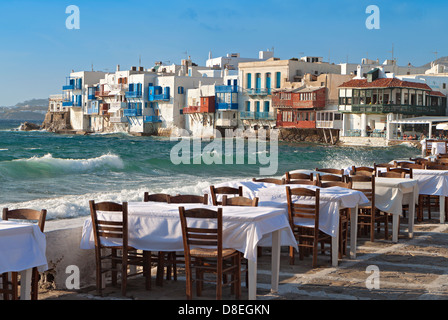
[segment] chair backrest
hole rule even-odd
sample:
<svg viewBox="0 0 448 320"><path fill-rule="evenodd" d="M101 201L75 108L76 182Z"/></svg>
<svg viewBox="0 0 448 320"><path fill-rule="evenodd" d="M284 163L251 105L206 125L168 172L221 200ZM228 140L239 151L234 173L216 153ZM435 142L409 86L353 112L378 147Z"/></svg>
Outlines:
<svg viewBox="0 0 448 320"><path fill-rule="evenodd" d="M384 172L378 171L378 177L393 178L405 178L406 173L402 172L389 172L391 171Z"/></svg>
<svg viewBox="0 0 448 320"><path fill-rule="evenodd" d="M374 167L375 169L378 168L389 168L396 167L396 166L395 162L394 164L386 163L382 163L378 164L374 163Z"/></svg>
<svg viewBox="0 0 448 320"><path fill-rule="evenodd" d="M170 196L170 194L167 198L167 203L196 203L208 205L208 196L209 195L205 194L203 196L193 195L182 195Z"/></svg>
<svg viewBox="0 0 448 320"><path fill-rule="evenodd" d="M9 210L8 208L4 208L2 218L4 220L19 220L36 221L38 226L42 232L44 232L45 222L47 211L46 209L39 210L27 209L19 209Z"/></svg>
<svg viewBox="0 0 448 320"><path fill-rule="evenodd" d="M321 188L338 187L346 188L348 189L352 189L352 182L350 181L328 181L324 182L321 182L320 185Z"/></svg>
<svg viewBox="0 0 448 320"><path fill-rule="evenodd" d="M296 218L313 219L315 224L315 228L318 228L319 224L319 219L320 189L312 190L305 188L296 188L292 189L288 186L286 189L287 196L288 210L289 219L291 227L295 226L294 225L294 219ZM294 201L293 196L312 198L312 201L314 197L314 203L311 204L303 202L299 200Z"/></svg>
<svg viewBox="0 0 448 320"><path fill-rule="evenodd" d="M361 175L374 175L375 173L375 168L373 167L359 166L361 167L352 166L351 170L351 174L356 175L360 174Z"/></svg>
<svg viewBox="0 0 448 320"><path fill-rule="evenodd" d="M401 168L412 169L425 169L425 164L423 163L404 163L400 165Z"/></svg>
<svg viewBox="0 0 448 320"><path fill-rule="evenodd" d="M404 173L406 178L406 174L407 175L412 179L413 177L413 173L412 168L387 168L387 172L393 172Z"/></svg>
<svg viewBox="0 0 448 320"><path fill-rule="evenodd" d="M417 164L425 164L431 162L429 159L423 158L410 158L410 161L412 161L416 163Z"/></svg>
<svg viewBox="0 0 448 320"><path fill-rule="evenodd" d="M317 174L316 176L316 180L320 182L325 181L336 181L345 182L346 180L346 175L332 175L334 174L323 175Z"/></svg>
<svg viewBox="0 0 448 320"><path fill-rule="evenodd" d="M343 175L344 173L344 169L340 169L326 168L321 169L317 168L314 170L317 171L326 173L330 173L334 174Z"/></svg>
<svg viewBox="0 0 448 320"><path fill-rule="evenodd" d="M217 211L203 208L185 210L185 207L179 207L179 212L182 230L185 257L187 262L190 258L190 246L202 247L212 247L217 249L218 259L222 258L222 208L218 208ZM200 227L202 228L190 227L189 223L198 219L206 219L211 222L208 227Z"/></svg>
<svg viewBox="0 0 448 320"><path fill-rule="evenodd" d="M448 158L442 157L441 158L437 158L436 161L437 164L446 164L444 165L448 164Z"/></svg>
<svg viewBox="0 0 448 320"><path fill-rule="evenodd" d="M167 198L168 194L150 194L147 192L145 192L143 201L146 202L167 202Z"/></svg>
<svg viewBox="0 0 448 320"><path fill-rule="evenodd" d="M285 183L285 179L266 178L261 178L259 179L253 178L252 182L258 182L271 183L279 185L284 185Z"/></svg>
<svg viewBox="0 0 448 320"><path fill-rule="evenodd" d="M372 208L375 208L375 176L373 175L367 176L369 175L355 175L350 177L350 179L352 183L352 189L354 190L363 192L368 199L371 203Z"/></svg>
<svg viewBox="0 0 448 320"><path fill-rule="evenodd" d="M317 186L319 185L319 181L317 179L315 180L309 180L306 179L302 180L292 180L285 184L293 185L291 184L304 185L312 185Z"/></svg>
<svg viewBox="0 0 448 320"><path fill-rule="evenodd" d="M300 181L304 180L308 180L313 181L313 173L308 174L304 173L294 173L286 172L285 175L285 184L295 184L294 180L300 180Z"/></svg>
<svg viewBox="0 0 448 320"><path fill-rule="evenodd" d="M246 206L257 207L258 205L259 199L260 198L256 197L253 199L241 196L227 198L226 194L225 196L224 194L222 201L222 205L225 206Z"/></svg>
<svg viewBox="0 0 448 320"><path fill-rule="evenodd" d="M440 164L428 164L427 166L426 164L426 169L429 170L448 170L448 165Z"/></svg>
<svg viewBox="0 0 448 320"><path fill-rule="evenodd" d="M104 247L101 242L101 238L108 239L121 239L123 250L127 250L128 240L128 205L126 201L121 204L112 202L105 202L97 203L93 200L89 201L94 235L95 245L98 248ZM121 220L115 220L111 221L98 219L97 211L112 212L121 212Z"/></svg>
<svg viewBox="0 0 448 320"><path fill-rule="evenodd" d="M448 158L448 154L439 154L438 153L437 158ZM430 160L426 159L424 159L428 161Z"/></svg>
<svg viewBox="0 0 448 320"><path fill-rule="evenodd" d="M243 196L243 187L241 186L237 188L229 187L214 187L213 184L210 188L212 203L212 204L216 206L222 204L222 201L218 201L217 199L217 195L219 194L224 195L228 195Z"/></svg>

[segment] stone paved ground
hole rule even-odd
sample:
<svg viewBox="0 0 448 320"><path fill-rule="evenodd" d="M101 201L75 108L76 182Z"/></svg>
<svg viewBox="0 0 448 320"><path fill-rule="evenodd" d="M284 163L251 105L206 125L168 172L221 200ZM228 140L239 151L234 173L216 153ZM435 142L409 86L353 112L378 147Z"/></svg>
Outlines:
<svg viewBox="0 0 448 320"><path fill-rule="evenodd" d="M269 251L265 250L259 262L257 291L259 300L310 300L321 299L355 300L359 299L374 300L411 300L424 299L433 300L448 299L448 224L440 224L437 215L434 219L415 224L414 239L408 239L406 231L406 220L402 220L399 243L377 239L374 243L362 238L358 239L358 251L356 259L342 259L337 268L331 267L328 255L319 256L319 268L311 269L311 257L301 261L296 257L296 266L289 265L287 251L282 252L279 293L270 293L270 258ZM179 300L185 299L185 279L181 270L177 281L165 281L163 287L157 287L153 284L152 291L144 291L142 279L135 279L129 283L128 294L126 298L121 297L119 288L107 287L103 297L96 296L95 288L85 288L73 292L53 290L40 292L39 300L92 300L96 299ZM367 289L366 280L373 274L365 270L370 266L376 266L379 271L379 288ZM214 299L214 287L208 286L200 299L206 300ZM232 299L227 288L223 290L223 299ZM247 299L247 291L243 283L243 299ZM369 285L376 282L367 281Z"/></svg>

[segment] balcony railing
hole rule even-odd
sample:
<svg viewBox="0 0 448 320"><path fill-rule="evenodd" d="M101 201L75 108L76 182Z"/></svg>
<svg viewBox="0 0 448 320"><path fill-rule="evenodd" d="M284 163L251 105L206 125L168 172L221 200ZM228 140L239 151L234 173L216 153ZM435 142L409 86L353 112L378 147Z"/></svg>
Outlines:
<svg viewBox="0 0 448 320"><path fill-rule="evenodd" d="M243 111L245 112L240 112L240 119L245 120L275 120L275 116L274 113L266 112L253 112Z"/></svg>
<svg viewBox="0 0 448 320"><path fill-rule="evenodd" d="M124 123L128 122L127 118L125 117L110 117L110 122L113 123Z"/></svg>
<svg viewBox="0 0 448 320"><path fill-rule="evenodd" d="M155 95L149 95L149 101L170 101L170 96L165 94L159 94Z"/></svg>
<svg viewBox="0 0 448 320"><path fill-rule="evenodd" d="M162 122L161 117L159 116L144 116L143 119L144 122L147 123L158 123Z"/></svg>
<svg viewBox="0 0 448 320"><path fill-rule="evenodd" d="M216 109L219 110L238 110L238 103L216 103Z"/></svg>
<svg viewBox="0 0 448 320"><path fill-rule="evenodd" d="M248 88L250 89L245 89L245 92L249 95L257 95L262 96L271 95L272 93L272 89L270 88Z"/></svg>
<svg viewBox="0 0 448 320"><path fill-rule="evenodd" d="M200 106L191 106L183 108L183 114L189 114L196 113L200 113L201 110Z"/></svg>
<svg viewBox="0 0 448 320"><path fill-rule="evenodd" d="M74 90L74 85L65 85L65 87L64 85L62 89L65 91L68 90Z"/></svg>
<svg viewBox="0 0 448 320"><path fill-rule="evenodd" d="M142 92L140 91L128 91L125 93L125 97L128 98L141 98L142 96Z"/></svg>
<svg viewBox="0 0 448 320"><path fill-rule="evenodd" d="M339 106L339 110L342 112L361 113L374 113L379 114L396 113L401 114L422 116L425 115L430 115L434 116L439 115L444 115L444 108L439 106L420 106L412 105L390 104L386 104L364 105L361 104L349 106L350 105L343 106Z"/></svg>
<svg viewBox="0 0 448 320"><path fill-rule="evenodd" d="M127 109L123 110L123 115L127 117L143 116L142 115L142 110L136 109Z"/></svg>
<svg viewBox="0 0 448 320"><path fill-rule="evenodd" d="M237 93L238 91L238 86L232 85L223 85L219 86L215 86L215 92L218 93Z"/></svg>
<svg viewBox="0 0 448 320"><path fill-rule="evenodd" d="M87 108L87 110L86 114L91 115L100 113L99 112L99 107L97 106L95 107Z"/></svg>
<svg viewBox="0 0 448 320"><path fill-rule="evenodd" d="M96 91L95 93L95 97L99 97L108 96L110 92L111 91Z"/></svg>
<svg viewBox="0 0 448 320"><path fill-rule="evenodd" d="M73 106L73 102L71 101L63 101L62 103L63 107L71 107Z"/></svg>

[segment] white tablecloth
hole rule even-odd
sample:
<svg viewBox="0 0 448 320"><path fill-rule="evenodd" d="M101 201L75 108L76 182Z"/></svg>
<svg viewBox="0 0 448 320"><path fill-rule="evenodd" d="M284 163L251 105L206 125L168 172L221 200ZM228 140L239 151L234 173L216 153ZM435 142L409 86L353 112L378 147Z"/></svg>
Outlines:
<svg viewBox="0 0 448 320"><path fill-rule="evenodd" d="M405 196L405 194L413 193L416 205L418 201L419 188L417 180L413 179L399 178L389 178L375 177L375 205L379 210L393 214L402 215L402 208L403 204L410 204L410 196Z"/></svg>
<svg viewBox="0 0 448 320"><path fill-rule="evenodd" d="M226 187L239 188L241 185L243 188L243 196L253 199L256 195L259 190L273 186L274 184L270 183L258 182L253 182L251 179L246 181L231 181L215 184L215 188L222 187ZM209 204L213 204L212 203L210 188L206 188L202 190L203 194L209 194ZM222 200L222 195L217 195L217 200L220 201Z"/></svg>
<svg viewBox="0 0 448 320"><path fill-rule="evenodd" d="M245 258L256 261L257 253L257 245L264 246L269 245L271 240L270 236L273 231L281 230L281 246L294 246L297 250L297 245L283 209L264 207L223 207L223 244L225 248L233 248L243 253ZM196 204L171 204L151 202L132 202L128 204L129 245L137 249L151 251L183 251L182 232L179 216L179 207L182 206L188 209L201 207L216 210L216 206ZM94 249L94 240L91 219L87 218L84 224L81 242L81 249ZM99 217L110 220L116 219L121 220L121 213L100 212ZM114 241L107 240L104 244L114 244Z"/></svg>
<svg viewBox="0 0 448 320"><path fill-rule="evenodd" d="M446 153L446 147L445 142L434 142L432 143L431 154L434 155L442 154Z"/></svg>
<svg viewBox="0 0 448 320"><path fill-rule="evenodd" d="M419 188L419 193L425 195L429 195L448 196L448 170L431 170L417 169L413 169L413 178L417 180Z"/></svg>
<svg viewBox="0 0 448 320"><path fill-rule="evenodd" d="M334 238L337 234L339 226L339 210L343 208L354 208L359 205L368 203L368 199L362 192L339 187L321 188L314 186L293 184L293 185L280 185L260 190L257 194L259 198L259 206L279 207L284 209L286 214L288 214L286 188L288 186L292 189L297 188L305 188L313 190L320 189L320 206L319 229ZM303 219L298 222L302 225L314 226L314 221L310 219ZM312 204L314 200L300 197L301 202ZM294 195L293 201L300 199Z"/></svg>
<svg viewBox="0 0 448 320"><path fill-rule="evenodd" d="M0 220L0 274L6 272L18 272L33 268L37 266L40 273L48 269L46 254L46 238L37 225L26 223L20 223L13 221L6 221Z"/></svg>

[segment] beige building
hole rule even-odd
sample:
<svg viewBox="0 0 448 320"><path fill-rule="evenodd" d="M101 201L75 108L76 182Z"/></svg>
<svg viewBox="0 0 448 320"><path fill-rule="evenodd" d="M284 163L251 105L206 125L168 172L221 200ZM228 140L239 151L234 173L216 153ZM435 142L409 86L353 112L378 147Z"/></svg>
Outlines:
<svg viewBox="0 0 448 320"><path fill-rule="evenodd" d="M318 76L322 74L340 74L340 66L323 62L321 58L315 57L305 57L300 59L294 58L287 60L281 60L278 58L272 58L265 61L249 62L240 63L238 67L242 93L239 100L240 110L240 119L244 127L274 127L276 124L276 117L275 112L272 106L272 90L291 87L292 83L301 83L307 74Z"/></svg>

